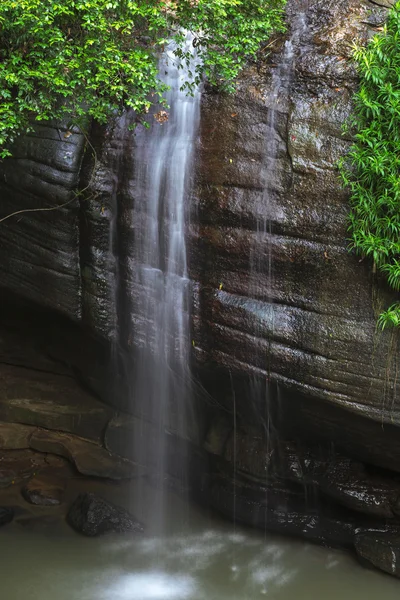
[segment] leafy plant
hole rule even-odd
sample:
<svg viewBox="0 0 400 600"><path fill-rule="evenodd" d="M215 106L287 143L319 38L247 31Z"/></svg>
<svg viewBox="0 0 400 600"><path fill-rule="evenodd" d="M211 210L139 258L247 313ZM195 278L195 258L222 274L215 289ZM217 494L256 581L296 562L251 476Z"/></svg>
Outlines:
<svg viewBox="0 0 400 600"><path fill-rule="evenodd" d="M189 57L184 49L182 29L193 31L196 36L195 43L202 60L186 85L189 94L195 81L206 75L211 82L231 90L234 81L247 58L256 54L260 44L275 30L283 30L283 7L286 0L0 0L0 158L9 155L9 145L20 132L29 128L33 118L40 122L66 117L73 123L80 123L89 116L102 123L127 106L139 113L148 111L151 104L159 101L164 90L157 76L157 55L162 51L167 40L173 38L177 41L181 60Z"/></svg>
<svg viewBox="0 0 400 600"><path fill-rule="evenodd" d="M373 260L374 267L386 275L389 286L400 292L400 2L397 2L389 12L387 22L381 33L374 36L366 47L355 46L354 55L361 81L360 87L355 99L355 111L353 122L355 129L355 140L346 159L341 161L340 168L343 181L351 189L351 211L350 218L351 246L356 252ZM378 321L381 327L400 325L400 305L398 301L382 313Z"/></svg>

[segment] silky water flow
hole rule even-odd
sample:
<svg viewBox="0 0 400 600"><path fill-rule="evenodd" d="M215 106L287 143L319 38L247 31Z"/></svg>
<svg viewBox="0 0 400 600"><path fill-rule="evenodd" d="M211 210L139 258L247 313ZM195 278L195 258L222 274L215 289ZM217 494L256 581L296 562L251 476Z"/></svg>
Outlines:
<svg viewBox="0 0 400 600"><path fill-rule="evenodd" d="M277 199L276 174L279 176L280 159L287 154L286 143L283 138L283 124L288 108L297 56L297 52L301 51L301 39L307 28L306 12L302 9L293 21L291 35L285 43L280 61L273 67L268 94L266 101L268 108L264 154L260 178L262 190L258 209L252 246L250 250L249 297L254 299L249 302L254 335L257 342L257 350L255 360L256 369L251 379L249 390L251 404L257 419L262 425L266 442L267 456L272 453L280 434L276 429L276 417L280 408L279 403L280 393L279 384L271 385L271 371L274 367L271 363L273 337L275 325L274 296L274 275L273 252L274 240L273 225Z"/></svg>
<svg viewBox="0 0 400 600"><path fill-rule="evenodd" d="M182 87L196 69L198 62L192 36L188 34L184 51L190 55L190 60L180 59L176 56L173 42L168 46L160 61L160 77L169 88L165 95L167 107L152 116L151 127L139 135L135 155L135 236L134 267L136 274L134 285L134 311L133 336L135 347L135 376L133 390L133 402L144 424L135 441L135 451L140 463L149 466L159 479L159 505L156 519L163 521L163 481L175 468L170 459L170 437L184 441L192 437L194 424L191 415L192 402L190 368L189 285L185 233L190 204L194 147L198 136L201 88L195 85L190 96Z"/></svg>

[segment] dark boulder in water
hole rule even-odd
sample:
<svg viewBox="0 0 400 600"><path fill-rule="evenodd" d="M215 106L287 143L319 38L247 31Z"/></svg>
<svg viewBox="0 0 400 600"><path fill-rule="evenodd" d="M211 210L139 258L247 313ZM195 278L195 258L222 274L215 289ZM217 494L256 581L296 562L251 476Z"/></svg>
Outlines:
<svg viewBox="0 0 400 600"><path fill-rule="evenodd" d="M380 531L367 531L360 529L357 533L355 540L355 547L358 555L362 560L366 561L381 570L385 572L400 578L400 530L397 526L397 529L391 528L391 530L384 528Z"/></svg>
<svg viewBox="0 0 400 600"><path fill-rule="evenodd" d="M0 526L2 526L7 524L13 520L14 516L14 512L12 508L10 508L0 507Z"/></svg>
<svg viewBox="0 0 400 600"><path fill-rule="evenodd" d="M67 517L68 523L78 532L91 537L110 532L124 533L127 532L143 532L143 525L132 515L128 511L109 502L103 498L92 493L84 493L79 495L70 508Z"/></svg>

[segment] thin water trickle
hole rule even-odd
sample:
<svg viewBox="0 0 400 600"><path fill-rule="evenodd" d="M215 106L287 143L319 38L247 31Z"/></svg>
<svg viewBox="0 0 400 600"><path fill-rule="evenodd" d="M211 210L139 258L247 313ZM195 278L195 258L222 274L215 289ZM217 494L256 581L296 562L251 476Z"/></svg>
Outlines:
<svg viewBox="0 0 400 600"><path fill-rule="evenodd" d="M300 11L292 23L291 36L285 43L281 59L273 70L266 101L268 108L266 127L267 134L266 138L264 159L261 172L261 180L263 192L255 226L254 241L250 250L250 275L249 296L258 300L256 303L260 308L254 310L254 334L259 343L259 354L255 362L266 371L265 379L255 376L251 382L250 396L258 418L262 422L266 441L267 455L272 451L278 435L275 430L273 414L271 409L272 393L279 399L279 392L273 392L271 386L271 346L274 328L274 276L273 253L273 235L272 226L274 219L274 210L277 191L274 184L274 176L280 176L280 159L287 151L283 139L282 127L290 100L290 95L297 55L301 50L301 39L307 27L306 12Z"/></svg>
<svg viewBox="0 0 400 600"><path fill-rule="evenodd" d="M151 451L155 457L157 473L164 474L168 469L165 447L165 433L175 434L184 439L191 438L187 416L190 403L190 381L189 284L185 238L185 229L190 200L193 151L199 126L200 88L195 88L191 97L181 88L190 71L195 72L197 60L190 33L187 34L186 50L192 53L191 64L181 63L174 52L174 44L170 43L160 61L160 78L170 88L165 97L170 109L155 114L150 129L137 136L135 159L134 258L136 278L134 285L134 311L133 338L136 352L133 403L140 415L158 427L159 434L154 440L139 439L136 455L146 464L146 455Z"/></svg>

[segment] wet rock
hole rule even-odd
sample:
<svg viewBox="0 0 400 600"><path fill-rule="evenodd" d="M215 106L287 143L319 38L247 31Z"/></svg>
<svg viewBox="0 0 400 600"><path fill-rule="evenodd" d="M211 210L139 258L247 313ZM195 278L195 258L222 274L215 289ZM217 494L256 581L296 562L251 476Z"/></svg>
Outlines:
<svg viewBox="0 0 400 600"><path fill-rule="evenodd" d="M114 417L108 424L105 433L105 447L112 453L143 464L154 464L157 459L157 448L160 443L160 439L165 433L161 428L147 421L128 414L121 414ZM140 455L145 451L147 455Z"/></svg>
<svg viewBox="0 0 400 600"><path fill-rule="evenodd" d="M332 504L334 502L342 513L344 507L361 514L379 519L395 519L399 513L400 501L400 481L386 471L368 468L360 462L336 453L325 447L312 447L300 442L287 442L271 434L267 437L261 430L238 422L236 429L226 433L228 420L219 418L209 429L213 436L221 432L224 442L217 456L227 461L220 469L227 472L231 471L247 482L257 483L263 487L268 486L268 496L274 495L277 486L295 484L301 495L314 497Z"/></svg>
<svg viewBox="0 0 400 600"><path fill-rule="evenodd" d="M7 469L0 469L0 489L9 487L9 486L13 484L17 481L19 480L19 476L15 471Z"/></svg>
<svg viewBox="0 0 400 600"><path fill-rule="evenodd" d="M271 472L270 463L273 453L273 449L266 437L259 431L250 427L239 427L236 431L232 431L230 436L226 443L223 456L229 462L234 465L237 472L265 482Z"/></svg>
<svg viewBox="0 0 400 600"><path fill-rule="evenodd" d="M325 474L319 481L321 491L348 508L373 516L385 519L394 518L396 504L400 495L400 483L390 479L388 475L385 477L369 473L361 463L341 457L329 464Z"/></svg>
<svg viewBox="0 0 400 600"><path fill-rule="evenodd" d="M127 511L92 493L79 494L68 513L67 518L68 523L77 531L87 536L96 536L108 532L124 533L127 532L143 532L143 526Z"/></svg>
<svg viewBox="0 0 400 600"><path fill-rule="evenodd" d="M275 42L267 62L246 71L234 96L204 93L193 209L188 238L192 298L193 362L210 406L221 404L227 413L265 431L257 437L238 430L232 434L220 427L209 433L205 448L225 461L228 472L234 461L241 475L254 480L260 494L271 457L264 439L271 429L273 403L269 385L278 389L276 406L285 439L301 439L306 443L335 444L343 453L362 461L400 472L400 398L397 372L398 340L389 333L375 331L377 307L391 304L391 295L371 274L371 265L348 253L347 231L348 193L342 189L334 164L351 141L341 130L350 112L358 78L349 57L353 40L366 40L383 12L356 0L311 0L306 3L305 26L294 38L288 93L276 102L270 87L291 28L295 32L300 3L288 0L289 33ZM33 213L20 219L4 221L0 240L0 266L2 287L28 300L29 328L34 339L44 338L45 353L63 361L71 375L77 373L110 404L127 404L132 395L117 393L132 371L129 356L135 335L132 324L139 317L130 310L134 281L132 263L133 171L135 138L129 131L127 114L112 128L97 132L99 153L93 180L89 159L81 169L84 139L76 132L66 138L66 127L42 127L17 142L17 157L0 165L0 192L4 212L72 200L73 189L91 178L85 201L74 201L61 211ZM132 475L134 467L114 454L138 459L129 447L140 426L121 417L110 422L106 408L87 398L71 377L6 367L0 375L0 419L58 431L31 431L28 444L42 452L54 452L70 459L83 474L119 478ZM345 460L332 465L315 457L294 455L286 470L274 472L300 487L306 482L346 507L386 519L398 512L397 488ZM349 544L354 531L353 521L287 507L285 494L274 492L275 504L267 505L247 490L235 501L242 520L265 528L266 520L279 529L328 543L331 539ZM214 485L211 492L214 505L229 515L234 496ZM108 344L97 361L97 350L106 339L122 352L111 361ZM49 370L50 361L32 359L37 368ZM20 431L14 443L25 445L27 438ZM4 328L9 320L10 306L2 315ZM4 481L20 470L9 467ZM106 451L99 442L106 427ZM154 439L151 428L143 427L149 440ZM116 257L109 239L118 240ZM254 392L258 382L266 393ZM7 433L4 444L13 444Z"/></svg>
<svg viewBox="0 0 400 600"><path fill-rule="evenodd" d="M128 459L136 464L141 473L159 469L160 459L160 448L162 449L163 459L163 468L172 476L179 476L186 472L188 455L192 446L190 441L183 440L171 429L164 424L149 421L127 414L119 414L114 417L107 426L104 437L106 449L113 455Z"/></svg>
<svg viewBox="0 0 400 600"><path fill-rule="evenodd" d="M359 557L373 565L377 568L396 577L400 577L400 528L396 531L386 530L386 532L383 527L383 531L358 531L355 537L355 548Z"/></svg>
<svg viewBox="0 0 400 600"><path fill-rule="evenodd" d="M228 421L227 417L216 414L213 419L206 434L204 445L204 449L208 452L212 454L223 456L226 444L232 433L232 423Z"/></svg>
<svg viewBox="0 0 400 600"><path fill-rule="evenodd" d="M66 207L52 212L37 212L20 219L9 219L2 231L0 248L1 278L3 287L12 290L34 302L54 308L75 319L81 315L79 254L78 201L73 202L74 191L79 185L79 173L84 147L84 136L77 132L65 139L67 128L59 122L58 126L38 126L35 132L19 138L13 150L15 156L1 164L0 193L3 200L2 216L30 207L56 206L71 201Z"/></svg>
<svg viewBox="0 0 400 600"><path fill-rule="evenodd" d="M24 425L16 423L6 423L0 422L0 450L12 450L25 449L29 448L29 443L30 437L35 429L36 428Z"/></svg>
<svg viewBox="0 0 400 600"><path fill-rule="evenodd" d="M297 490L281 484L262 487L256 484L244 483L237 480L234 484L225 477L217 475L211 475L208 479L205 494L212 507L217 510L225 516L247 525L287 535L302 537L311 541L338 547L343 546L352 547L355 529L357 525L357 519L352 515L338 507L334 508L311 502L306 500L303 490Z"/></svg>
<svg viewBox="0 0 400 600"><path fill-rule="evenodd" d="M26 501L32 504L40 506L53 506L62 503L65 486L64 482L51 475L41 474L34 477L22 488L22 495Z"/></svg>
<svg viewBox="0 0 400 600"><path fill-rule="evenodd" d="M292 28L294 60L288 99L279 103L279 111L273 106L271 88L276 66L283 62L283 44L276 45L260 76L252 69L247 70L234 97L204 94L202 102L201 137L195 195L197 200L189 233L190 275L195 280L193 306L194 360L207 391L232 414L234 407L244 422L269 421L264 407L272 405L270 393L256 394L254 382L279 386L280 400L287 394L303 395L305 408L300 421L295 402L281 407L282 417L292 424L288 437L302 435L306 441L317 438L340 445L340 451L365 462L400 471L399 419L399 384L395 366L399 345L388 333L375 331L377 304L388 305L392 302L386 290L372 276L371 265L348 253L347 234L348 194L341 186L335 163L348 147L351 137L343 135L342 126L352 110L352 97L359 83L350 56L353 39L366 40L371 33L367 22L379 8L368 7L356 0L329 0L321 4L313 0L306 4L303 30L298 24L299 3L288 1L288 20ZM338 409L335 415L328 410L333 406ZM269 156L275 146L277 156Z"/></svg>
<svg viewBox="0 0 400 600"><path fill-rule="evenodd" d="M44 469L48 469L53 460L44 454L27 449L28 450L6 450L1 452L0 457L0 488L6 488L12 485L16 485L31 478L34 474Z"/></svg>
<svg viewBox="0 0 400 600"><path fill-rule="evenodd" d="M132 477L138 473L135 464L118 456L112 454L98 444L74 436L52 431L39 430L32 435L30 442L31 448L41 452L45 452L58 455L66 458L72 462L78 471L84 475L114 479L124 479Z"/></svg>
<svg viewBox="0 0 400 600"><path fill-rule="evenodd" d="M275 475L302 485L312 485L323 494L352 510L368 515L384 519L394 518L399 501L400 491L400 483L386 472L373 471L369 470L360 462L335 453L323 452L318 453L299 444L285 444L278 448L274 469Z"/></svg>
<svg viewBox="0 0 400 600"><path fill-rule="evenodd" d="M76 435L95 440L100 438L106 424L111 417L112 411L90 394L84 391L78 383L70 377L26 369L7 365L0 365L0 421L11 423L7 426L0 423L0 447L4 447L17 444L21 447L29 447L28 439L33 430L15 424L21 424L68 432L72 432Z"/></svg>
<svg viewBox="0 0 400 600"><path fill-rule="evenodd" d="M12 508L6 507L8 508L2 507L0 507L0 526L1 526L5 525L13 520L14 516L14 512Z"/></svg>

